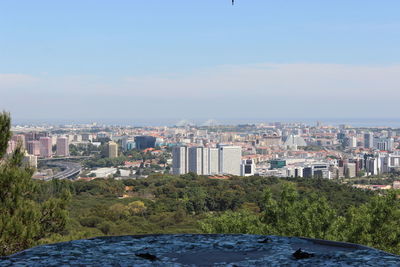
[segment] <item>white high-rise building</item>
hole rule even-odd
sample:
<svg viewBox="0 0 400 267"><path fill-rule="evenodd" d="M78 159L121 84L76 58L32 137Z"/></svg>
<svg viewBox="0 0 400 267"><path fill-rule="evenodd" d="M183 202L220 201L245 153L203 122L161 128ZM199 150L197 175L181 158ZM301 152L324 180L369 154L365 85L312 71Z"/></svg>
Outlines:
<svg viewBox="0 0 400 267"><path fill-rule="evenodd" d="M209 169L209 148L202 148L202 175L208 175L210 174Z"/></svg>
<svg viewBox="0 0 400 267"><path fill-rule="evenodd" d="M199 175L208 175L209 173L209 162L208 155L209 153L208 148L200 147L190 147L188 150L188 171L191 172L195 173Z"/></svg>
<svg viewBox="0 0 400 267"><path fill-rule="evenodd" d="M218 174L219 172L219 149L217 148L208 148L208 174L211 175Z"/></svg>
<svg viewBox="0 0 400 267"><path fill-rule="evenodd" d="M180 147L174 147L172 151L173 157L173 167L172 172L174 175L178 175L185 174L188 172L188 149L185 145Z"/></svg>
<svg viewBox="0 0 400 267"><path fill-rule="evenodd" d="M241 147L235 146L218 146L218 148L192 147L180 146L182 147L174 147L172 152L173 154L173 164L172 173L175 175L185 174L191 172L201 175L228 174L240 176L241 172Z"/></svg>
<svg viewBox="0 0 400 267"><path fill-rule="evenodd" d="M201 175L203 171L202 170L203 163L202 156L203 148L201 147L190 147L188 150L188 171L191 172Z"/></svg>
<svg viewBox="0 0 400 267"><path fill-rule="evenodd" d="M240 175L241 158L242 154L241 147L237 146L230 146L220 145L218 146L219 152L219 173L224 174Z"/></svg>

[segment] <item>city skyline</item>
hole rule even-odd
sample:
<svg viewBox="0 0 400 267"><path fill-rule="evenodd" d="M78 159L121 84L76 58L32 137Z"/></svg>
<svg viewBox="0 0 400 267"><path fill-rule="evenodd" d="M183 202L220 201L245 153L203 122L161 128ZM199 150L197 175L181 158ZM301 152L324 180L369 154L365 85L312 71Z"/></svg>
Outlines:
<svg viewBox="0 0 400 267"><path fill-rule="evenodd" d="M279 118L331 119L336 118L395 118L397 100L400 96L399 86L400 54L396 52L399 42L400 21L397 14L400 4L395 1L363 1L362 5L356 2L340 1L325 3L311 1L276 3L272 1L241 1L232 6L229 1L204 1L193 3L150 1L116 1L112 3L105 1L71 1L55 4L49 1L24 2L24 6L14 2L0 3L0 23L5 26L0 29L0 78L0 108L11 112L15 121L39 120L44 122L57 119L88 121L100 118L107 122L119 118L154 120L162 116L166 120L205 118L226 119Z"/></svg>
<svg viewBox="0 0 400 267"><path fill-rule="evenodd" d="M13 127L23 127L28 126L37 127L41 127L71 125L88 125L111 126L134 127L167 127L176 126L181 127L185 124L198 127L209 127L214 125L219 126L234 126L246 124L250 125L265 124L269 124L277 122L297 124L314 125L321 124L325 126L332 126L347 125L356 127L375 128L400 128L400 119L396 118L338 118L334 119L322 118L299 119L295 118L255 118L251 119L247 118L235 118L215 120L214 119L198 118L190 120L186 119L172 118L167 119L159 118L148 119L144 118L140 119L124 118L105 119L100 118L94 119L65 119L59 118L57 119L49 119L45 120L39 119L17 119L12 121ZM208 123L213 122L213 124Z"/></svg>

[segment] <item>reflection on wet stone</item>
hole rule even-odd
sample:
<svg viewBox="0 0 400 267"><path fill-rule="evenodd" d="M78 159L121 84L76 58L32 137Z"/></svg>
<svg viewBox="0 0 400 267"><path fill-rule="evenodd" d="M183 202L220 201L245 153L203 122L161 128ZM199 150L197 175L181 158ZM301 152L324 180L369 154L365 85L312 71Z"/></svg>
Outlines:
<svg viewBox="0 0 400 267"><path fill-rule="evenodd" d="M0 262L0 266L85 266L89 265L94 266L242 266L340 266L400 266L400 257L362 246L317 240L271 236L245 235L150 235L146 236L135 236L105 237L40 246L3 258Z"/></svg>

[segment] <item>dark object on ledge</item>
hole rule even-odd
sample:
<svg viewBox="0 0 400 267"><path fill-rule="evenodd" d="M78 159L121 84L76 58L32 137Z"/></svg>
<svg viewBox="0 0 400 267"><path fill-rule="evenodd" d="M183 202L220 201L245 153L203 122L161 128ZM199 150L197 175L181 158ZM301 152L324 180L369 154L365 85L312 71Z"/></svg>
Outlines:
<svg viewBox="0 0 400 267"><path fill-rule="evenodd" d="M273 241L269 238L265 238L263 239L258 241L258 243L262 243L266 244L271 242Z"/></svg>
<svg viewBox="0 0 400 267"><path fill-rule="evenodd" d="M110 237L103 237L39 246L15 254L8 257L3 257L0 261L0 266L141 266L249 266L346 266L400 266L400 257L378 250L354 244L321 240L289 237L250 235L228 235L220 234L206 235L184 234L182 235L145 235ZM301 248L300 253L314 253L314 257L305 258L300 260L294 258L293 252Z"/></svg>
<svg viewBox="0 0 400 267"><path fill-rule="evenodd" d="M294 258L297 259L305 259L309 258L314 257L314 254L312 253L305 252L301 250L301 248L298 249L298 250L293 253Z"/></svg>
<svg viewBox="0 0 400 267"><path fill-rule="evenodd" d="M135 255L144 259L146 259L151 261L155 261L159 260L156 256L149 253L138 253L140 254L135 254Z"/></svg>

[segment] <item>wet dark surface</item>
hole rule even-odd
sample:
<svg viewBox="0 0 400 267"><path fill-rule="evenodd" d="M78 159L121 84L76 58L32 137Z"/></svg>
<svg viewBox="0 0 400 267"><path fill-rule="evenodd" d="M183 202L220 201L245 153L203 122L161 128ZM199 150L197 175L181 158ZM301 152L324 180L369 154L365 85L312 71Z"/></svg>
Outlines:
<svg viewBox="0 0 400 267"><path fill-rule="evenodd" d="M243 235L150 235L142 236L103 237L41 246L26 250L0 260L0 266L233 266L381 266L400 266L400 257L377 250L352 244L332 242L317 240L271 236ZM298 259L293 255L303 256L308 254L294 254L298 249L314 256Z"/></svg>

